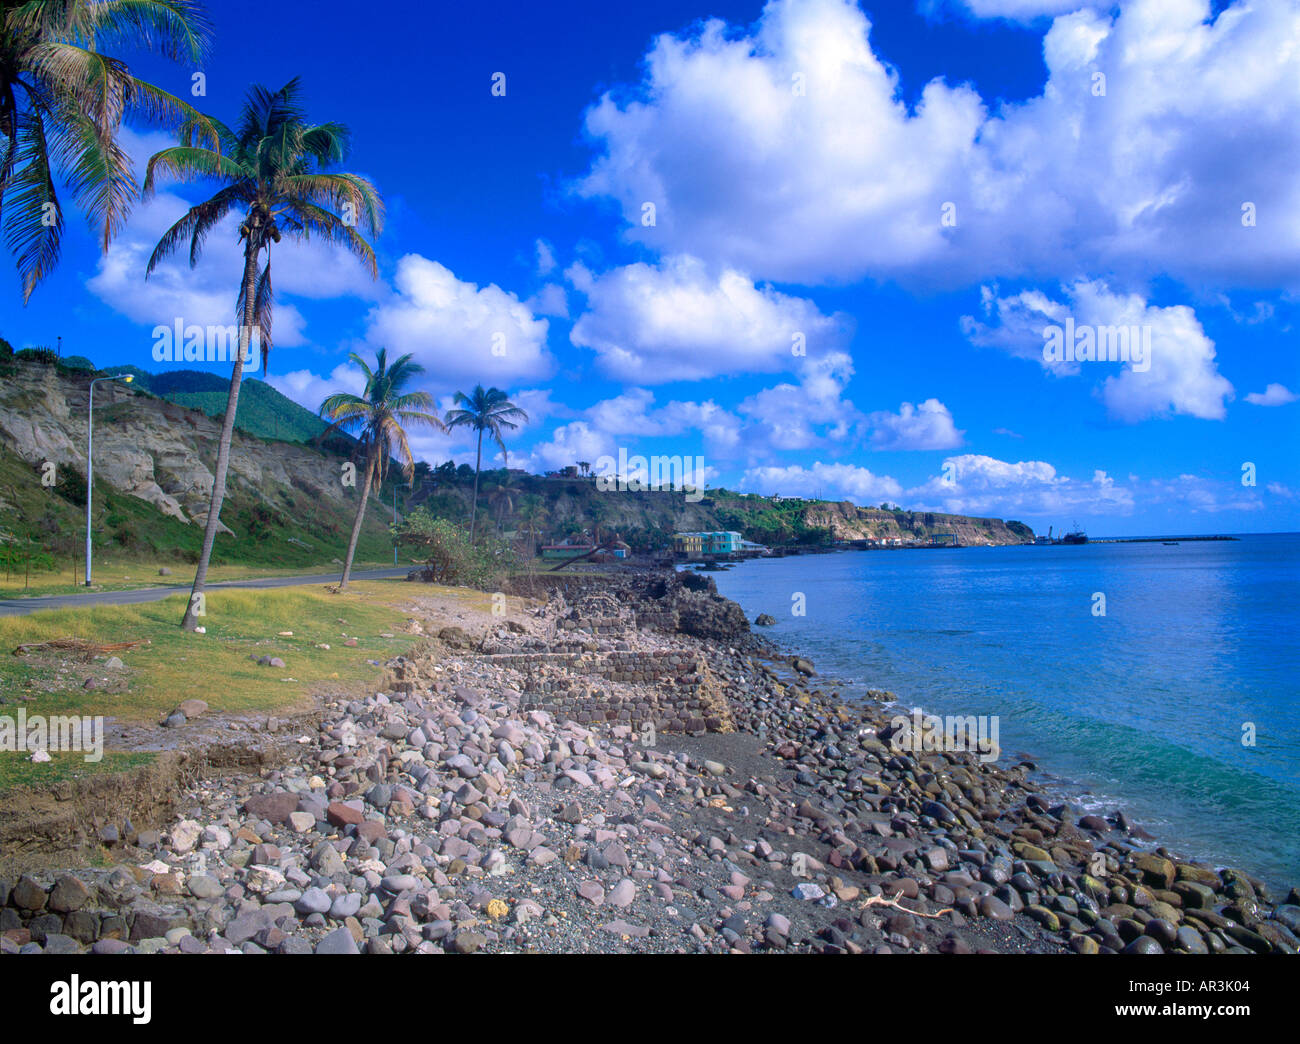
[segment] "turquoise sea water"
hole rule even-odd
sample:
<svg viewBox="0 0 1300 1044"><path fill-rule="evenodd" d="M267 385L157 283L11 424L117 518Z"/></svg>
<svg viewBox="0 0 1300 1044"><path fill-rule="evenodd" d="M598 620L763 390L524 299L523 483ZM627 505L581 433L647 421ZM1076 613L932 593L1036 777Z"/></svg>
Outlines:
<svg viewBox="0 0 1300 1044"><path fill-rule="evenodd" d="M894 692L905 709L999 716L1003 756L1028 755L1048 780L1090 808L1122 809L1167 846L1188 856L1245 869L1281 889L1300 884L1300 534L1245 536L1234 542L1148 543L852 552L752 561L715 576L721 593L741 603L750 618L765 611L779 622L765 632L781 646L810 655L821 672L846 680L852 689L880 688ZM804 595L806 616L792 615L796 593ZM1246 723L1254 723L1255 745L1242 744ZM1105 596L1105 616L1093 614L1098 591Z"/></svg>

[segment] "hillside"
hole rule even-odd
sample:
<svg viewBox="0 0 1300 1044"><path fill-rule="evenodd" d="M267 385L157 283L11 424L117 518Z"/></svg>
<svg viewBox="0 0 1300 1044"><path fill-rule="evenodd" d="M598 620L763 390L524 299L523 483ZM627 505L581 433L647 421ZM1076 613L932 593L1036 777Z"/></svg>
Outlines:
<svg viewBox="0 0 1300 1044"><path fill-rule="evenodd" d="M767 546L820 545L834 541L947 542L969 545L1025 543L1034 537L1026 526L992 519L862 508L846 502L783 500L716 489L694 504L675 492L601 492L590 478L527 475L499 470L481 476L479 514L485 525L547 541L579 536L594 526L642 551L662 550L677 530L734 530ZM220 377L178 374L143 375L138 386L107 382L96 389L94 526L97 545L128 556L193 561L197 556L210 491L220 425L207 411ZM0 381L0 539L64 560L77 554L84 529L87 371L30 361L10 360ZM344 554L357 492L340 481L346 457L334 441L324 448L295 440L270 441L239 427L233 440L227 498L213 562L292 567L327 563ZM469 517L473 469L445 464L435 469L419 466L414 490L399 489L400 511L423 504L436 514L462 523ZM390 481L373 499L358 552L360 560L381 560L391 554L390 522L393 487ZM243 401L252 403L248 425L258 427L258 407L271 403L284 428L297 423L299 436L307 430L306 421L281 406L269 385L249 380ZM42 468L54 464L54 485L42 485Z"/></svg>
<svg viewBox="0 0 1300 1044"><path fill-rule="evenodd" d="M236 413L236 428L263 439L305 443L321 434L328 427L322 419L291 400L263 381L253 378L244 378ZM133 374L138 388L178 405L199 410L211 417L223 416L229 391L229 377L202 371L180 370L151 373L130 365L108 369L102 372L128 372Z"/></svg>
<svg viewBox="0 0 1300 1044"><path fill-rule="evenodd" d="M96 387L94 536L96 546L139 557L187 562L198 559L221 424L202 412L163 400L131 385L114 382ZM9 361L0 379L0 539L34 544L48 555L75 555L84 536L87 373L34 362ZM232 445L227 497L222 513L223 530L215 545L213 562L285 566L327 564L344 553L355 508L356 489L345 487L340 479L346 458L328 450L292 442L269 442L237 430ZM378 497L367 516L358 551L359 561L382 560L393 552L387 527L391 519ZM47 464L52 465L53 486L41 484Z"/></svg>
<svg viewBox="0 0 1300 1044"><path fill-rule="evenodd" d="M716 488L694 504L681 492L601 492L591 479L509 474L501 470L484 473L480 485L480 509L507 529L536 527L542 538L574 537L594 524L620 537L635 549L656 550L669 546L671 533L682 530L735 530L746 538L769 546L820 545L837 541L898 540L907 545L952 541L963 546L1005 545L1032 542L1034 533L1022 523L925 512L886 511L845 502L782 500ZM466 468L453 475L431 474L404 503L410 508L423 502L436 514L462 518L468 512L473 471Z"/></svg>

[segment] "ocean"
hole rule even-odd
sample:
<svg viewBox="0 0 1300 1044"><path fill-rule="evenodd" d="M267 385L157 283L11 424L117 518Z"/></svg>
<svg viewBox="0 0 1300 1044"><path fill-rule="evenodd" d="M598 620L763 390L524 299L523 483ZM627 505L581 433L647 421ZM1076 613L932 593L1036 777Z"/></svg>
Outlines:
<svg viewBox="0 0 1300 1044"><path fill-rule="evenodd" d="M713 575L721 593L742 605L750 619L768 612L777 625L756 629L787 650L811 657L820 672L843 680L848 695L881 688L897 695L901 711L999 716L1002 763L1023 755L1038 764L1036 777L1089 811L1121 810L1162 844L1184 856L1245 869L1279 890L1300 884L1300 534L1268 534L1221 542L1137 543L849 552L752 561Z"/></svg>

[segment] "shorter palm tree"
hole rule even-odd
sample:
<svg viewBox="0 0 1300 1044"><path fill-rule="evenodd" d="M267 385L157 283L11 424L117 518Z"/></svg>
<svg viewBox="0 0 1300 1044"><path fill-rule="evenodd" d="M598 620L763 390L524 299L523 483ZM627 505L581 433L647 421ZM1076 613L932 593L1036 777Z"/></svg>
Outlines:
<svg viewBox="0 0 1300 1044"><path fill-rule="evenodd" d="M468 427L477 432L477 451L469 539L473 545L483 436L486 432L502 451L508 466L508 458L502 430L514 430L529 419L526 412L511 402L505 392L495 387L485 390L482 385L477 385L469 396L457 391L454 401L457 407L446 414L447 428Z"/></svg>
<svg viewBox="0 0 1300 1044"><path fill-rule="evenodd" d="M380 348L377 353L374 370L357 353L350 353L350 360L361 368L367 378L363 396L337 392L325 400L320 407L321 416L332 422L331 427L359 433L360 450L364 455L363 484L346 555L339 590L346 590L371 488L382 483L389 457L399 462L409 482L415 467L405 428L411 425L429 426L441 431L446 431L444 423L432 410L435 404L427 392L401 390L424 369L407 354L388 364L386 349Z"/></svg>
<svg viewBox="0 0 1300 1044"><path fill-rule="evenodd" d="M496 486L488 496L489 503L496 509L498 530L504 528L504 517L514 511L517 490L508 471L506 471Z"/></svg>
<svg viewBox="0 0 1300 1044"><path fill-rule="evenodd" d="M536 546L543 525L549 517L549 511L540 495L529 493L523 499L518 514L519 519L525 524L530 540L531 556L536 554Z"/></svg>

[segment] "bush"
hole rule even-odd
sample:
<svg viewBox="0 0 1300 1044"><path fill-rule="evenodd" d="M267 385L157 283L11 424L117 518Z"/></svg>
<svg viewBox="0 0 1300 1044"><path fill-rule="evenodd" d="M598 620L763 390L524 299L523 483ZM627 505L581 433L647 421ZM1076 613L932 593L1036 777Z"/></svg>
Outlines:
<svg viewBox="0 0 1300 1044"><path fill-rule="evenodd" d="M47 346L37 346L39 347L25 348L15 353L15 358L47 365L54 365L59 361L57 351Z"/></svg>
<svg viewBox="0 0 1300 1044"><path fill-rule="evenodd" d="M86 501L86 479L84 473L74 466L66 463L59 466L56 472L57 476L57 482L53 488L55 493L73 505L84 508Z"/></svg>
<svg viewBox="0 0 1300 1044"><path fill-rule="evenodd" d="M500 580L513 564L513 551L507 544L487 534L474 546L470 546L466 531L448 519L432 516L422 505L409 513L402 522L390 528L399 545L413 548L427 557L422 579L428 582L484 588L500 586Z"/></svg>

